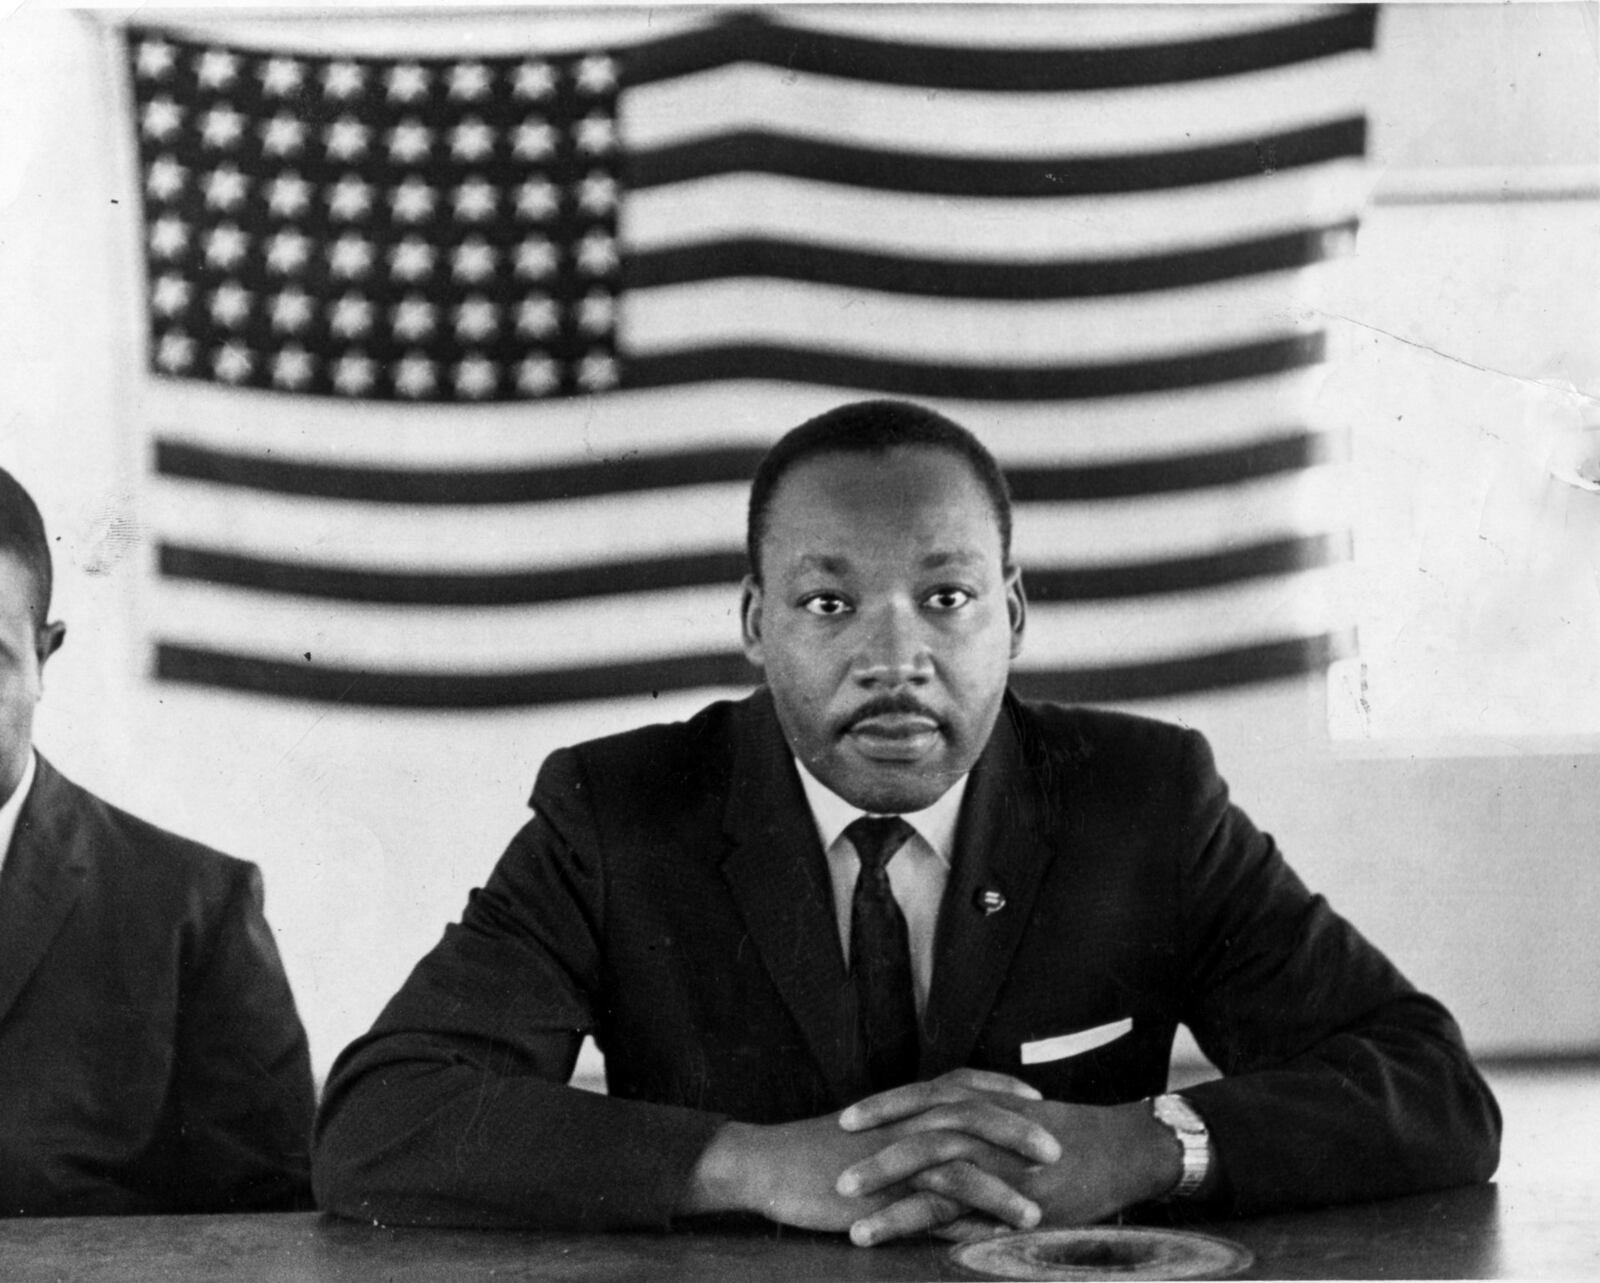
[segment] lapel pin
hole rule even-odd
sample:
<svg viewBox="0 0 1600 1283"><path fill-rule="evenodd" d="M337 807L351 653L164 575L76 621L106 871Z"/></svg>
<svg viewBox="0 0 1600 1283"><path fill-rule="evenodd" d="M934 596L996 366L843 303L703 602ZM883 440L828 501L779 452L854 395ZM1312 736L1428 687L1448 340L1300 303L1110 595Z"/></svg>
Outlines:
<svg viewBox="0 0 1600 1283"><path fill-rule="evenodd" d="M1006 901L1005 897L999 890L979 888L974 892L974 907L980 910L987 915L991 915L1000 911L1005 907Z"/></svg>

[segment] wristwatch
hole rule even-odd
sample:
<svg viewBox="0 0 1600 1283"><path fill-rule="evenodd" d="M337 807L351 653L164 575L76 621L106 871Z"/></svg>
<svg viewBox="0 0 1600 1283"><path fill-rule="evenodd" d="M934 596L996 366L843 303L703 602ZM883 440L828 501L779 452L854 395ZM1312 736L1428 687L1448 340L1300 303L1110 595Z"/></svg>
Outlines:
<svg viewBox="0 0 1600 1283"><path fill-rule="evenodd" d="M1164 1094L1150 1098L1153 1117L1173 1132L1182 1149L1182 1169L1178 1184L1165 1196L1170 1199L1181 1198L1194 1194L1203 1184L1210 1167L1211 1151L1209 1133L1204 1121L1183 1096L1175 1094Z"/></svg>

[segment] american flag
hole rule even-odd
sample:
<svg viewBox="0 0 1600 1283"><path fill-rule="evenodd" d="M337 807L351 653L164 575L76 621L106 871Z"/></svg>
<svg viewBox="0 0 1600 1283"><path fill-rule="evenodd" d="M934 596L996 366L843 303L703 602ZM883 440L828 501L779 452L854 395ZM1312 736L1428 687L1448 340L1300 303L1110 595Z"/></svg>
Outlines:
<svg viewBox="0 0 1600 1283"><path fill-rule="evenodd" d="M904 8L653 12L634 37L560 44L531 11L514 50L362 52L172 29L129 28L125 42L143 207L145 377L137 401L151 437L157 578L148 627L159 678L305 699L408 707L486 707L750 684L735 617L747 482L765 445L808 415L860 395L897 395L929 402L979 433L1004 464L1018 500L1016 548L1034 605L1017 687L1050 698L1116 702L1314 673L1353 645L1330 587L1350 549L1330 484L1343 436L1311 413L1325 341L1318 279L1351 244L1364 193L1365 97L1376 21L1373 8Z"/></svg>

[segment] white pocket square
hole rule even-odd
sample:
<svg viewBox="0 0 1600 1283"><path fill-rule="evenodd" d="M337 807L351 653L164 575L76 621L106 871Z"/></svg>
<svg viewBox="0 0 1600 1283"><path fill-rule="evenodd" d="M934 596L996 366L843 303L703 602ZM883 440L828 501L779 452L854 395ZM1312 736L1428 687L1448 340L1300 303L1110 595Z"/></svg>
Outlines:
<svg viewBox="0 0 1600 1283"><path fill-rule="evenodd" d="M1021 1046L1021 1063L1025 1065L1045 1063L1079 1055L1120 1038L1131 1030L1133 1022L1131 1017L1101 1026L1026 1043Z"/></svg>

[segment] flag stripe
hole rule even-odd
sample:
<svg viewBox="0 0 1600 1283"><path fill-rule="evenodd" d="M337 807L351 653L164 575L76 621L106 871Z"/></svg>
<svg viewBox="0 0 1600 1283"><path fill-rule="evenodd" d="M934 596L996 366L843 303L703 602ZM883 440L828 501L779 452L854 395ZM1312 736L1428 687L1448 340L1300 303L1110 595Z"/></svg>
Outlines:
<svg viewBox="0 0 1600 1283"><path fill-rule="evenodd" d="M1085 298L1166 290L1308 266L1342 254L1357 227L1352 217L1317 227L1150 255L1035 261L990 261L857 250L844 246L754 236L728 237L637 251L625 260L621 276L624 289L637 290L724 278L756 276L912 295L1016 300Z"/></svg>
<svg viewBox="0 0 1600 1283"><path fill-rule="evenodd" d="M1209 184L1314 165L1364 154L1366 118L1356 116L1249 139L1203 147L1107 157L1066 156L1019 160L890 151L798 137L765 130L747 130L632 152L620 159L619 171L627 188L641 190L739 172L772 174L849 186L947 196L1029 198L1125 193Z"/></svg>
<svg viewBox="0 0 1600 1283"><path fill-rule="evenodd" d="M606 562L546 570L481 574L400 572L368 567L340 567L271 559L163 543L158 550L160 573L169 579L197 581L253 591L357 602L428 606L494 606L527 605L713 585L737 585L747 566L742 551ZM1335 565L1349 558L1349 539L1341 534L1284 538L1198 556L1103 567L1034 569L1025 574L1030 597L1051 602L1101 600L1186 591Z"/></svg>
<svg viewBox="0 0 1600 1283"><path fill-rule="evenodd" d="M1319 332L1217 349L1193 351L1160 358L1093 365L1018 366L876 359L848 353L752 344L733 344L630 356L620 370L620 387L630 390L661 388L685 383L741 379L778 379L895 395L1002 401L1066 400L1130 395L1258 377L1318 363L1324 355L1324 336Z"/></svg>
<svg viewBox="0 0 1600 1283"><path fill-rule="evenodd" d="M752 687L756 675L741 654L712 654L528 672L454 674L354 669L268 659L162 642L155 647L155 676L165 680L308 701L356 706L460 709L552 705L694 689ZM1016 669L1011 684L1025 697L1071 702L1112 702L1163 697L1198 690L1218 690L1318 671L1355 650L1351 632L1330 633L1245 645L1175 660L1049 672Z"/></svg>
<svg viewBox="0 0 1600 1283"><path fill-rule="evenodd" d="M751 13L735 15L709 28L683 33L629 49L621 76L623 85L636 86L692 74L737 61L764 63L791 71L931 89L1000 90L1022 93L1107 89L1233 76L1373 46L1376 6L1362 5L1289 25L1204 38L1129 46L1079 49L994 48L883 40L786 26Z"/></svg>
<svg viewBox="0 0 1600 1283"><path fill-rule="evenodd" d="M428 505L489 505L601 497L686 486L750 481L764 451L746 447L711 448L501 471L366 467L295 461L211 448L183 441L157 440L154 470L165 477L281 494L362 502ZM1349 446L1346 433L1302 431L1247 445L1192 454L1078 465L1021 464L1005 468L1014 501L1021 503L1130 497L1225 485L1344 459Z"/></svg>

